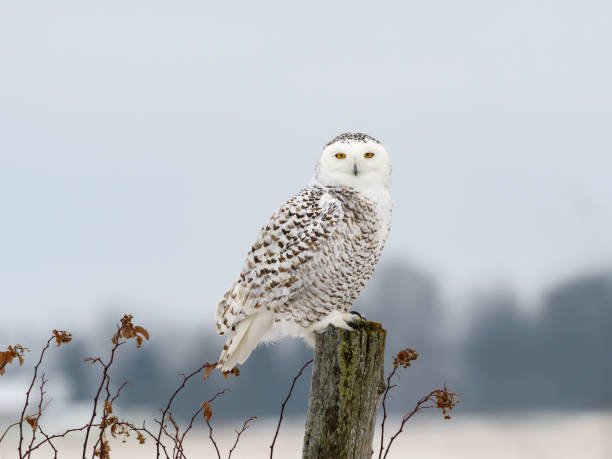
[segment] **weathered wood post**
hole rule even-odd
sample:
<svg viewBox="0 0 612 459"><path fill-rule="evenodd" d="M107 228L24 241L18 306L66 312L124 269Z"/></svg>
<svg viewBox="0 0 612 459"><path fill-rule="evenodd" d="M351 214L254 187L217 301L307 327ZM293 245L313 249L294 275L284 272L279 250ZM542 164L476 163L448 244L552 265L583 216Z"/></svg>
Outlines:
<svg viewBox="0 0 612 459"><path fill-rule="evenodd" d="M351 325L355 330L348 331L331 326L322 334L317 336L303 449L303 459L328 458L340 459L349 458L362 459L371 458L374 429L380 398L385 389L384 372L384 355L386 332L377 322L358 321Z"/></svg>

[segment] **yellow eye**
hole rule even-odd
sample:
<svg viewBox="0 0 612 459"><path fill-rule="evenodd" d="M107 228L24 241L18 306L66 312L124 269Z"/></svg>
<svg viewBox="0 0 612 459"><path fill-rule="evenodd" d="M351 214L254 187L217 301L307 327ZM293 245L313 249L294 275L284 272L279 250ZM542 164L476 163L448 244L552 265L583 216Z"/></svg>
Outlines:
<svg viewBox="0 0 612 459"><path fill-rule="evenodd" d="M339 159L344 159L346 158L346 154L342 153L338 153L334 155L336 156L335 157Z"/></svg>
<svg viewBox="0 0 612 459"><path fill-rule="evenodd" d="M374 155L374 153L370 152L368 152L364 154L364 157L367 158L372 158Z"/></svg>

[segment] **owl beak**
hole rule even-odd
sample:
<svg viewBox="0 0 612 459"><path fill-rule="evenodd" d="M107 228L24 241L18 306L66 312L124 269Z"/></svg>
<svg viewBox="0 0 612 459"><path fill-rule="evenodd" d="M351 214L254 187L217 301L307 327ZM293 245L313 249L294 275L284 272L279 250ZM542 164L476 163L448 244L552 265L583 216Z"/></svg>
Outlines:
<svg viewBox="0 0 612 459"><path fill-rule="evenodd" d="M357 165L355 162L353 169L353 173L356 177L358 174L358 170Z"/></svg>

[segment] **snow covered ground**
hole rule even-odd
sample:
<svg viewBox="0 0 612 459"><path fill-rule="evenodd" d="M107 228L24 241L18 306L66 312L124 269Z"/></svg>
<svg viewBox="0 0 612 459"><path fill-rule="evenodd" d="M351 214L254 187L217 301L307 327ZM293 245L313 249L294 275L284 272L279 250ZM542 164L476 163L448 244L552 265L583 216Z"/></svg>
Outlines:
<svg viewBox="0 0 612 459"><path fill-rule="evenodd" d="M508 416L480 416L463 414L457 411L451 420L445 421L439 416L424 416L407 425L405 432L396 440L389 458L445 459L454 458L480 458L597 459L612 458L612 413L576 413L572 412ZM257 421L244 433L232 458L268 458L270 444L273 436L275 419ZM275 458L300 458L304 419L292 419L283 423L275 451ZM153 444L149 441L144 445L139 445L135 438L130 438L124 445L117 439L112 444L111 458L116 459L141 459L155 457ZM186 443L186 453L188 458L207 458L216 456L205 425L200 424ZM234 430L241 422L237 421L232 425L214 425L214 436L225 458L235 438ZM62 452L58 457L71 458L80 457L82 437L77 436L56 441L56 446ZM0 459L14 458L18 432L13 431L0 446ZM84 407L70 412L55 426L60 427L77 415L80 419L84 413ZM43 450L33 458L51 458L49 450ZM393 419L386 431L392 432L398 421ZM2 431L6 427L8 419L1 419ZM374 443L377 452L380 438L376 435Z"/></svg>

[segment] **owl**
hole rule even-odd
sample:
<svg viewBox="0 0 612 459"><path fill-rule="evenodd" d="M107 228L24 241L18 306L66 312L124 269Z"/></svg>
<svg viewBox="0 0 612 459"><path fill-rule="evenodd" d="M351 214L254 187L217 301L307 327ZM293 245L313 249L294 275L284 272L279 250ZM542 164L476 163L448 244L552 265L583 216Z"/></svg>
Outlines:
<svg viewBox="0 0 612 459"><path fill-rule="evenodd" d="M390 229L391 217L391 161L383 145L371 136L361 133L343 133L325 145L316 165L313 180L284 204L267 222L248 253L242 270L220 302L216 314L217 333L228 336L217 364L221 371L228 371L245 362L257 345L284 336L302 337L309 345L314 346L315 333L323 331L329 325L349 329L356 316L349 310L375 269Z"/></svg>

